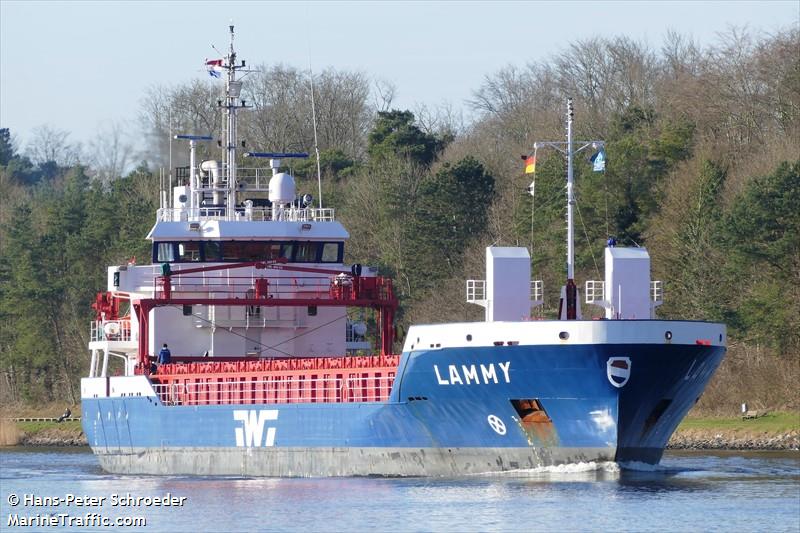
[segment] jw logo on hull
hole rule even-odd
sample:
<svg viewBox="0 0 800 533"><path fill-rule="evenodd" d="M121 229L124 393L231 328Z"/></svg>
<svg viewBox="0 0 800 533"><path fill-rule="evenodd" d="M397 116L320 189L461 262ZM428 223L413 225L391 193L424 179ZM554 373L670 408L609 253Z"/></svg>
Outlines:
<svg viewBox="0 0 800 533"><path fill-rule="evenodd" d="M621 388L627 383L630 377L631 369L631 361L629 357L610 357L607 362L607 377L609 381L614 387Z"/></svg>
<svg viewBox="0 0 800 533"><path fill-rule="evenodd" d="M242 427L236 427L235 431L236 447L259 447L263 446L268 447L274 446L276 427L270 427L266 428L266 436L264 436L265 424L267 420L273 421L278 419L278 410L233 410L233 421L242 423Z"/></svg>

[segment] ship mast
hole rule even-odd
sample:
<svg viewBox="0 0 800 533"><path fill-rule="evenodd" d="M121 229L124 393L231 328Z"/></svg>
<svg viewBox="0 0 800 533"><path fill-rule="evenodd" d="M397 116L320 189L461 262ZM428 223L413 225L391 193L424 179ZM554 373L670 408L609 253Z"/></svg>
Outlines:
<svg viewBox="0 0 800 533"><path fill-rule="evenodd" d="M566 141L547 141L534 143L534 150L547 146L554 148L565 155L567 160L567 183L566 190L567 212L567 278L562 297L560 318L568 320L574 320L578 318L578 306L577 287L574 280L574 266L575 262L574 245L574 218L573 214L575 203L574 188L573 159L574 155L589 147L596 149L604 146L604 142L599 140L587 141L574 141L572 137L572 127L574 115L573 98L567 98L566 127ZM582 144L578 149L573 148L575 144Z"/></svg>
<svg viewBox="0 0 800 533"><path fill-rule="evenodd" d="M574 191L572 125L574 114L572 98L567 98L567 105L566 126L567 144L567 186L566 190L567 198L567 225L568 229L567 236L567 282L568 288L571 281L574 287L574 231L573 208L575 204Z"/></svg>
<svg viewBox="0 0 800 533"><path fill-rule="evenodd" d="M226 218L232 219L235 215L237 183L236 161L237 145L237 110L247 107L246 102L239 99L241 93L242 81L236 79L236 71L250 72L245 67L245 60L238 65L236 63L236 53L234 47L234 25L229 25L230 43L229 52L222 67L226 72L225 100L217 103L224 108L225 128L225 145L223 151L223 157L225 172L227 179L226 212Z"/></svg>

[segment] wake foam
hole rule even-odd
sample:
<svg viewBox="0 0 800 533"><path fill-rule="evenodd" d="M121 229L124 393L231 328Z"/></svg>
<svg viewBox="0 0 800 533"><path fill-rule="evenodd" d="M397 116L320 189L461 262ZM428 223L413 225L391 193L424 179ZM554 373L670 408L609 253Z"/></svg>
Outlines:
<svg viewBox="0 0 800 533"><path fill-rule="evenodd" d="M640 472L665 472L669 469L659 464L653 464L645 463L637 461L627 461L619 463L619 467L625 470L635 471Z"/></svg>
<svg viewBox="0 0 800 533"><path fill-rule="evenodd" d="M583 462L537 467L532 469L520 470L533 473L554 474L567 474L580 473L595 472L618 473L620 469L618 464L612 461L598 462L590 461L592 462Z"/></svg>
<svg viewBox="0 0 800 533"><path fill-rule="evenodd" d="M528 469L517 469L500 472L489 472L479 475L490 476L521 477L538 477L551 479L560 478L568 479L614 476L618 475L620 471L620 467L617 463L612 461L598 462L591 461L585 462L571 463L536 467Z"/></svg>

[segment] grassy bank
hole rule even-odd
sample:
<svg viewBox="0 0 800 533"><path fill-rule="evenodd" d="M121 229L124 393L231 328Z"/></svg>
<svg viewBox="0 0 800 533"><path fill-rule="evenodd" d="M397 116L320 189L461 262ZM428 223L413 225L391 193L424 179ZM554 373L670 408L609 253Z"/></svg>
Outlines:
<svg viewBox="0 0 800 533"><path fill-rule="evenodd" d="M0 445L9 446L19 445L36 446L68 446L85 445L86 441L79 421L70 421L61 423L37 421L27 422L17 422L3 418L0 422Z"/></svg>
<svg viewBox="0 0 800 533"><path fill-rule="evenodd" d="M677 431L694 430L719 431L731 431L774 434L796 430L800 430L800 412L774 412L752 419L743 419L739 417L687 417L680 425Z"/></svg>
<svg viewBox="0 0 800 533"><path fill-rule="evenodd" d="M744 419L740 416L734 417L689 417L682 422L670 440L669 447L675 449L759 449L792 450L800 449L800 411L770 413L753 419Z"/></svg>
<svg viewBox="0 0 800 533"><path fill-rule="evenodd" d="M0 408L0 446L27 445L57 446L62 445L82 445L86 444L81 425L77 420L81 417L81 410L80 405L69 407L72 413L71 420L61 423L46 421L33 421L19 422L9 419L24 418L59 418L64 412L66 404L62 402L33 406L21 404L13 405L5 405Z"/></svg>
<svg viewBox="0 0 800 533"><path fill-rule="evenodd" d="M749 346L740 344L730 346L724 359L698 402L689 414L690 418L707 418L711 424L725 423L723 417L728 417L732 420L740 416L741 403L747 403L749 409L774 412L800 413L800 354L777 356Z"/></svg>

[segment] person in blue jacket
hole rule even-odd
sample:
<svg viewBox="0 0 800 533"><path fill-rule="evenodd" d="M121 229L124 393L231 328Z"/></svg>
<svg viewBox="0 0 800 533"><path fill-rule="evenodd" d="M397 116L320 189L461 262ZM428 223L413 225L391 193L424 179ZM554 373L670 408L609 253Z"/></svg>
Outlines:
<svg viewBox="0 0 800 533"><path fill-rule="evenodd" d="M159 365L164 364L169 364L171 361L171 353L166 343L164 343L162 348L159 353L158 357L158 361Z"/></svg>

